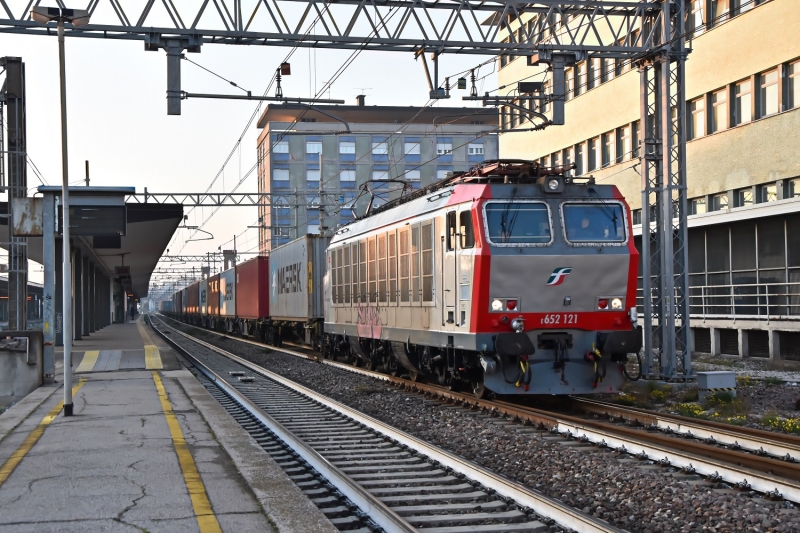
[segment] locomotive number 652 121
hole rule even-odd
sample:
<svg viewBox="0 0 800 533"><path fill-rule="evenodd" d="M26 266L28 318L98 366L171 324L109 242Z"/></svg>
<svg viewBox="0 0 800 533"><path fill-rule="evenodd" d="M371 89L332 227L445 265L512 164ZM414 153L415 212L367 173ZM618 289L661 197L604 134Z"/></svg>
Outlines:
<svg viewBox="0 0 800 533"><path fill-rule="evenodd" d="M558 313L554 314L548 314L544 315L541 319L541 324L552 325L565 324L569 325L573 325L578 323L578 314L574 313Z"/></svg>

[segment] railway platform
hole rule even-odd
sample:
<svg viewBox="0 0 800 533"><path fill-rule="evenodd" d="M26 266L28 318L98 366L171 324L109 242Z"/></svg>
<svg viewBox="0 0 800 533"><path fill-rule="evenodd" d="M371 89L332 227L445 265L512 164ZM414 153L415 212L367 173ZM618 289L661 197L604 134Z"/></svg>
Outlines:
<svg viewBox="0 0 800 533"><path fill-rule="evenodd" d="M74 383L74 417L61 417L63 393L58 351L56 383L41 387L0 416L0 532L93 531L165 531L176 532L309 531L332 532L337 530L182 364L178 355L141 321L112 325L82 341L76 341L73 355Z"/></svg>

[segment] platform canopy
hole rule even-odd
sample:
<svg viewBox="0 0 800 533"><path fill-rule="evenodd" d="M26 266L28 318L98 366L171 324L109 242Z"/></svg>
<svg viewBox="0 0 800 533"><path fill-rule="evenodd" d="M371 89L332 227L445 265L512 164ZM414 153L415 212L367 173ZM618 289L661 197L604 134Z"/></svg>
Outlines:
<svg viewBox="0 0 800 533"><path fill-rule="evenodd" d="M125 220L123 235L109 235L106 218L98 217L97 222L99 235L75 235L75 222L71 221L70 226L73 230L73 245L78 246L92 261L106 269L113 279L117 266L129 266L134 296L138 298L146 297L152 273L183 217L183 206L179 204L124 203L124 197L135 193L135 187L70 187L70 202L74 218L76 206L124 206ZM28 258L39 263L43 262L42 237L28 237ZM9 217L0 216L0 238L2 248L7 248L9 240ZM38 193L61 195L61 186L42 186L38 188ZM0 205L0 213L8 214L8 204L3 201Z"/></svg>

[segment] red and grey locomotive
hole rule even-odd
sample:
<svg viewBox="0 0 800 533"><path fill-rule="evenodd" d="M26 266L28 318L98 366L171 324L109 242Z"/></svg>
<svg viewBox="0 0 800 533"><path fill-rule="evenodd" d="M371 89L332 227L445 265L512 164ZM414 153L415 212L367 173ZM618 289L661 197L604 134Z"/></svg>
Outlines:
<svg viewBox="0 0 800 533"><path fill-rule="evenodd" d="M501 394L579 394L617 391L622 383L626 358L642 349L635 305L638 253L632 240L630 210L616 187L563 174L570 167L546 168L530 161L502 160L487 162L385 204L336 231L334 237L306 236L273 250L269 257L258 257L174 294L169 314L187 322L280 345L284 338L293 338L322 350L324 356L454 387L469 387L479 397L491 391Z"/></svg>
<svg viewBox="0 0 800 533"><path fill-rule="evenodd" d="M635 306L638 254L633 242L629 208L615 186L563 175L568 168L545 168L531 161L504 160L487 162L384 205L336 232L327 250L323 351L326 357L341 357L416 379L424 377L452 387L469 386L479 398L490 391L502 394L579 394L617 391L623 381L623 366L629 354L640 351L641 337Z"/></svg>

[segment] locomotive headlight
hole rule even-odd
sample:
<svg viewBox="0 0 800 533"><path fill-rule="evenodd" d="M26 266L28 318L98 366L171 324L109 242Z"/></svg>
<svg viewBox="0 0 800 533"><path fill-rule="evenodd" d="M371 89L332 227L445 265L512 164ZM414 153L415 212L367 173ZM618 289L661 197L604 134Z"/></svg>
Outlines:
<svg viewBox="0 0 800 533"><path fill-rule="evenodd" d="M503 309L503 304L502 300L498 299L494 299L491 303L491 307L493 311L502 311Z"/></svg>
<svg viewBox="0 0 800 533"><path fill-rule="evenodd" d="M559 187L559 181L555 179L551 179L548 183L548 189L551 191L556 191Z"/></svg>
<svg viewBox="0 0 800 533"><path fill-rule="evenodd" d="M611 302L611 308L617 310L622 309L623 305L622 299L618 298L613 298Z"/></svg>

